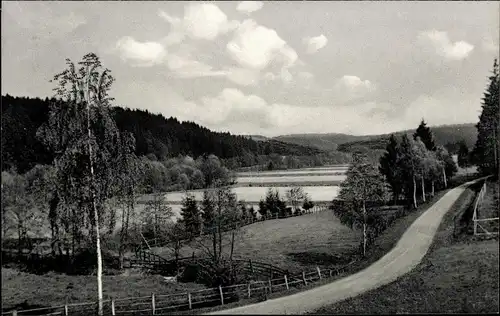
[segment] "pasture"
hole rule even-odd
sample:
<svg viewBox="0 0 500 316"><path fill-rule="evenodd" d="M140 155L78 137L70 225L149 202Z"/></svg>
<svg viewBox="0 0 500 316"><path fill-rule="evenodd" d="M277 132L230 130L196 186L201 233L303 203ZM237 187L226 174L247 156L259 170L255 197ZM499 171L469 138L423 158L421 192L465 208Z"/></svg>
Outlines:
<svg viewBox="0 0 500 316"><path fill-rule="evenodd" d="M293 272L309 271L317 266L322 267L340 266L349 262L351 255L359 244L360 240L360 232L352 230L341 224L330 210L317 213L283 219L269 220L252 224L241 228L236 234L234 253L235 257L245 258L268 263ZM172 258L171 250L164 248L153 248L154 252L166 258ZM181 256L189 256L194 252L201 254L195 250L196 241L195 245L187 246L183 249Z"/></svg>

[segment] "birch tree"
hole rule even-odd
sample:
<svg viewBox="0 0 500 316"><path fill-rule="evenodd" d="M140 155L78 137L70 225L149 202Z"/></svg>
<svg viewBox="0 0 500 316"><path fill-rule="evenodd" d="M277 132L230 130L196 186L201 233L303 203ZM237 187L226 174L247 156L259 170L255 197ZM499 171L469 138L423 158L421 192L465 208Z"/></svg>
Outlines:
<svg viewBox="0 0 500 316"><path fill-rule="evenodd" d="M362 228L363 234L362 248L364 257L366 253L369 234L368 229L369 216L368 212L367 201L373 202L376 201L385 201L388 195L383 175L380 174L377 167L369 162L366 156L356 152L353 157L353 162L349 167L346 175L346 179L340 185L339 199L346 202L345 209L338 209L334 208L334 212L340 217L341 222L353 228L357 227Z"/></svg>
<svg viewBox="0 0 500 316"><path fill-rule="evenodd" d="M100 232L100 218L105 209L105 202L112 194L114 177L116 172L113 158L117 156L119 132L109 110L113 99L108 95L114 79L109 69L104 69L98 57L93 52L85 55L81 61L76 64L70 60L66 59L67 69L55 75L53 80L58 86L54 89L56 101L51 104L48 121L41 126L37 134L41 141L55 153L54 165L61 183L58 189L62 202L67 205L76 204L77 211L88 217L90 223L93 227L91 234L95 244L97 259L97 272L98 314L103 315L102 268L102 262Z"/></svg>

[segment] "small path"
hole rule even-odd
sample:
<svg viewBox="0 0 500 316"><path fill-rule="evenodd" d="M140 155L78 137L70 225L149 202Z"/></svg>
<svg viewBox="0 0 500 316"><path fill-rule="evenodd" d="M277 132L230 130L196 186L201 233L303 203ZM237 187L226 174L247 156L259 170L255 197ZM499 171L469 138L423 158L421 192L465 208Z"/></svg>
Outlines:
<svg viewBox="0 0 500 316"><path fill-rule="evenodd" d="M352 275L325 285L294 294L258 303L230 309L213 312L207 314L303 314L317 309L325 305L330 305L392 282L401 276L409 272L419 264L429 248L443 217L449 210L468 185L481 180L479 179L464 184L449 191L439 200L420 216L406 231L392 250L379 260L363 270Z"/></svg>

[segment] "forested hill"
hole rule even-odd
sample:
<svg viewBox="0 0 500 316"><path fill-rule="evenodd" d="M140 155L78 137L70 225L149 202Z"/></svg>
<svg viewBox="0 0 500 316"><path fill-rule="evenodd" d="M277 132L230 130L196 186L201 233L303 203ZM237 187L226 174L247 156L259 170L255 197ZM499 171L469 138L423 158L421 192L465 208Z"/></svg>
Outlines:
<svg viewBox="0 0 500 316"><path fill-rule="evenodd" d="M471 149L473 148L477 138L477 129L473 123L468 123L462 124L436 126L429 126L433 134L436 144L445 146L451 153L457 153L460 141L465 141L467 147ZM382 150L386 147L390 134L383 135L374 135L367 139L362 139L349 142L343 143L338 146L338 151L348 152L352 152L355 148L364 147L375 150ZM412 136L415 130L407 130L405 131L396 132L393 134L399 137L405 134Z"/></svg>
<svg viewBox="0 0 500 316"><path fill-rule="evenodd" d="M326 134L298 134L278 136L273 138L277 140L300 145L314 147L327 151L332 150L336 150L344 152L351 152L356 148L363 147L374 150L384 150L390 135L391 134L375 135L365 135L361 136L344 134L324 133ZM458 149L458 143L463 139L468 147L472 148L476 142L477 134L477 130L475 124L470 123L463 124L436 126L430 126L437 144L445 146L451 152L456 152ZM394 133L398 138L405 134L412 135L416 130L399 131Z"/></svg>
<svg viewBox="0 0 500 316"><path fill-rule="evenodd" d="M113 112L118 128L122 131L129 131L133 133L136 139L136 154L140 156L147 156L159 160L180 155L189 155L194 158L206 154L213 154L223 159L239 157L250 153L255 156L272 154L283 155L309 156L324 153L320 149L282 142L277 140L257 141L241 136L215 132L191 122L180 122L174 118L166 118L162 115L152 114L147 111L114 107ZM7 95L1 97L2 109L2 171L15 165L19 172L27 171L36 164L51 164L52 156L36 138L36 132L38 128L47 118L50 100L37 98L15 97Z"/></svg>

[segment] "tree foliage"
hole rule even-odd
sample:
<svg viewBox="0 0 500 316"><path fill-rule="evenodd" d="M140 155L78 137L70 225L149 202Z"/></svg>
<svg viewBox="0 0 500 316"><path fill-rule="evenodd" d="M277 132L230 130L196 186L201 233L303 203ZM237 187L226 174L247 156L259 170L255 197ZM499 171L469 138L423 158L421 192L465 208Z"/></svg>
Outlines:
<svg viewBox="0 0 500 316"><path fill-rule="evenodd" d="M489 84L482 99L482 111L476 126L478 133L477 140L473 152L474 160L478 166L479 172L485 175L494 174L498 174L500 159L500 134L499 93L500 95L499 86L500 81L499 76L499 69L498 60L495 58L492 74L489 78Z"/></svg>

